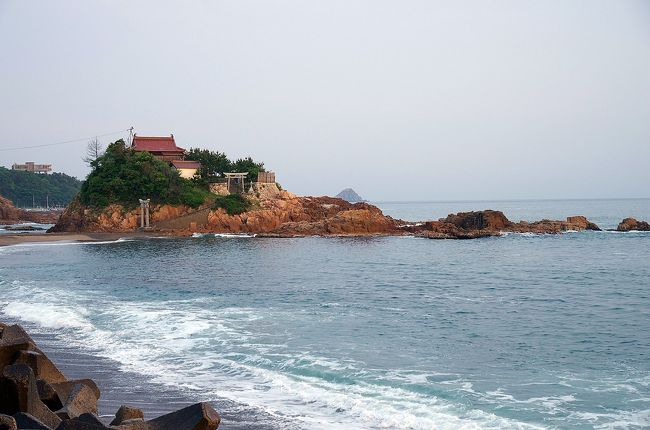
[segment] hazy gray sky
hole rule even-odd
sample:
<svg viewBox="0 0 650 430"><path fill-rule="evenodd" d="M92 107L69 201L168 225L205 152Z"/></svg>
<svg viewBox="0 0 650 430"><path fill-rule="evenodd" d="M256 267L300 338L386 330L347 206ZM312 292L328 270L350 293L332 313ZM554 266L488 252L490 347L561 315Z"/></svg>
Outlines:
<svg viewBox="0 0 650 430"><path fill-rule="evenodd" d="M82 161L85 142L31 150L1 151L10 147L44 144L134 127L140 135L175 135L179 147L202 147L225 152L232 158L250 155L265 162L285 188L300 194L334 194L349 185L371 200L507 199L511 198L650 197L650 1L384 1L380 0L210 1L0 1L0 165L23 161L52 162L56 170L82 177L88 173Z"/></svg>

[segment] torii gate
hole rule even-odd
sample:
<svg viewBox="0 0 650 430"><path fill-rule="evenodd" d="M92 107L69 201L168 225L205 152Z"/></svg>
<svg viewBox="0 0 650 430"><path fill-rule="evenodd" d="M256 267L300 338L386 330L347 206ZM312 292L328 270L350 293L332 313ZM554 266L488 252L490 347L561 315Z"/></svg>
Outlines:
<svg viewBox="0 0 650 430"><path fill-rule="evenodd" d="M232 194L231 187L231 179L238 179L242 185L242 192L245 192L245 185L244 181L246 177L249 174L246 172L243 173L239 172L228 172L224 173L227 179L227 184L228 192Z"/></svg>
<svg viewBox="0 0 650 430"><path fill-rule="evenodd" d="M141 208L141 228L149 228L150 224L149 223L149 209L150 199L139 199L140 204Z"/></svg>

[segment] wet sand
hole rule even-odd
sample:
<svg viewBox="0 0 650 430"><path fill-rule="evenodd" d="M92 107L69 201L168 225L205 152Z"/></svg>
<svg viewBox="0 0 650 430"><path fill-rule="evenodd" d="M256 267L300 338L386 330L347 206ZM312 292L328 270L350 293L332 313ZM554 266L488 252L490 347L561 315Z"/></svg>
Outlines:
<svg viewBox="0 0 650 430"><path fill-rule="evenodd" d="M143 238L155 236L184 236L184 235L156 232L129 232L107 233L44 233L30 233L4 234L0 235L0 246L6 246L27 243L41 243L61 241L87 242L90 241L113 241L122 238L128 238L141 237Z"/></svg>

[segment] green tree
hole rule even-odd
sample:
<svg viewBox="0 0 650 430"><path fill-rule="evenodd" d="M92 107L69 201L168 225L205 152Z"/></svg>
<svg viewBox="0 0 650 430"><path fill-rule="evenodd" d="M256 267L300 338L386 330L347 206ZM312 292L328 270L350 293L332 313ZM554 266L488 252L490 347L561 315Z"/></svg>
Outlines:
<svg viewBox="0 0 650 430"><path fill-rule="evenodd" d="M121 204L127 206L137 206L139 198L151 198L153 203L184 204L196 207L203 203L209 192L198 187L191 181L180 177L179 173L166 163L155 158L149 152L137 152L127 148L123 140L118 140L108 146L103 155L91 162L92 170L83 184L79 195L81 203L95 207L104 207L113 203Z"/></svg>
<svg viewBox="0 0 650 430"><path fill-rule="evenodd" d="M231 170L231 162L224 153L207 150L208 149L191 148L188 152L185 157L186 160L191 160L201 162L201 167L199 173L201 178L205 180L209 179L210 177L221 176L223 173Z"/></svg>
<svg viewBox="0 0 650 430"><path fill-rule="evenodd" d="M62 173L40 174L32 172L12 170L0 167L0 195L10 199L16 206L23 207L31 207L33 203L39 206L66 206L74 197L79 192L82 182L71 176Z"/></svg>
<svg viewBox="0 0 650 430"><path fill-rule="evenodd" d="M263 162L258 163L254 161L251 157L247 157L242 159L239 159L233 163L231 167L232 171L239 172L248 172L248 179L252 181L257 180L258 173L265 171Z"/></svg>

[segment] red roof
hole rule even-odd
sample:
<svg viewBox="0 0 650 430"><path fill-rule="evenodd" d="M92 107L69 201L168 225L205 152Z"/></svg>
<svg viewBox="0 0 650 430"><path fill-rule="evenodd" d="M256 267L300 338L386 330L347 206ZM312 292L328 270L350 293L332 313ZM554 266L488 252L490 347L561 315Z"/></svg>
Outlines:
<svg viewBox="0 0 650 430"><path fill-rule="evenodd" d="M153 137L139 136L135 135L133 138L132 148L137 151L160 152L176 152L181 153L185 151L184 149L176 146L173 135L161 137Z"/></svg>
<svg viewBox="0 0 650 430"><path fill-rule="evenodd" d="M172 165L178 169L199 169L201 166L200 162L187 160L188 161L182 160L172 160Z"/></svg>

